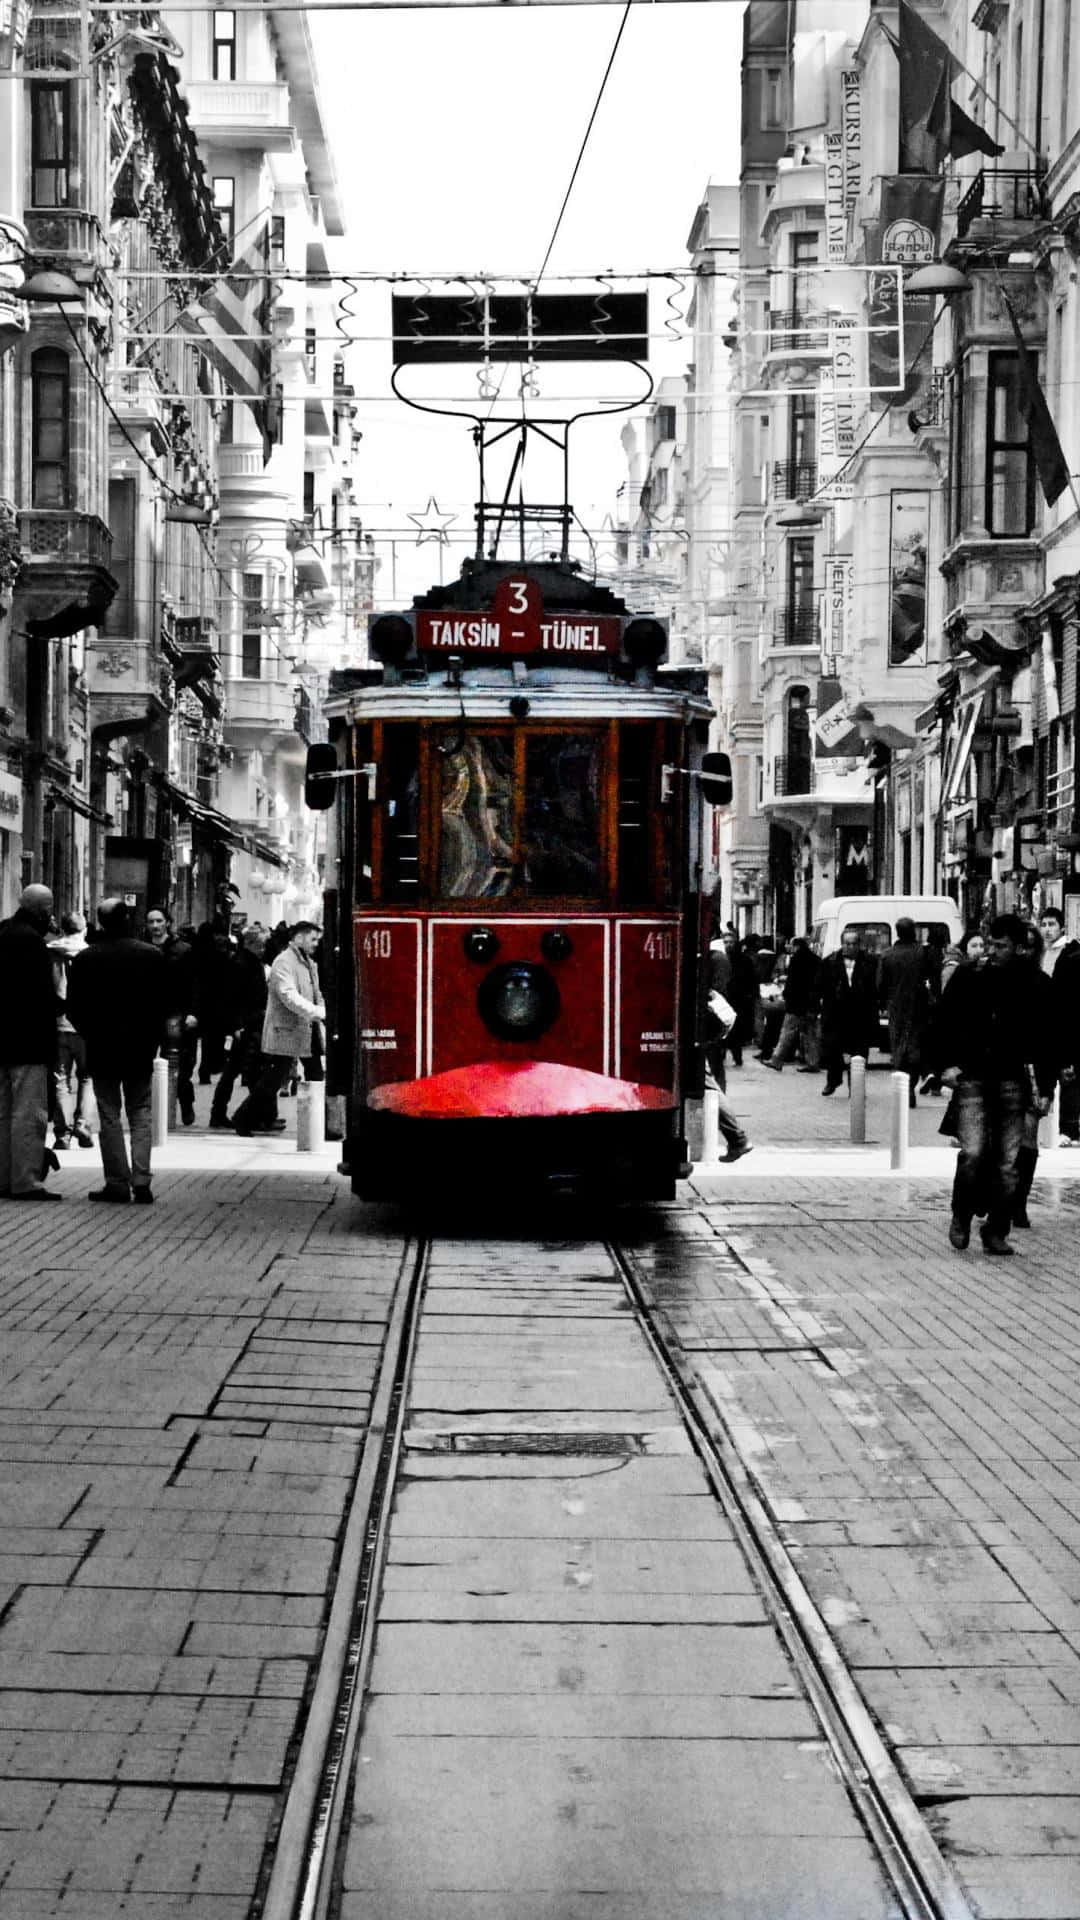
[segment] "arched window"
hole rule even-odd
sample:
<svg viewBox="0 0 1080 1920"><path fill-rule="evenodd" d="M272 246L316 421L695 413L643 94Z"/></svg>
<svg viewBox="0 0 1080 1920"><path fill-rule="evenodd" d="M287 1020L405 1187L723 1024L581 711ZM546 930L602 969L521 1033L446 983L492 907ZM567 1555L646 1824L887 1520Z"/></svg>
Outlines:
<svg viewBox="0 0 1080 1920"><path fill-rule="evenodd" d="M806 686L795 686L788 691L786 702L785 735L785 754L787 765L786 791L790 794L809 793L812 785L812 746L810 726L810 693Z"/></svg>
<svg viewBox="0 0 1080 1920"><path fill-rule="evenodd" d="M58 349L44 348L33 353L31 361L32 422L32 506L37 507L66 507L69 503L69 451L68 432L70 372L67 354Z"/></svg>

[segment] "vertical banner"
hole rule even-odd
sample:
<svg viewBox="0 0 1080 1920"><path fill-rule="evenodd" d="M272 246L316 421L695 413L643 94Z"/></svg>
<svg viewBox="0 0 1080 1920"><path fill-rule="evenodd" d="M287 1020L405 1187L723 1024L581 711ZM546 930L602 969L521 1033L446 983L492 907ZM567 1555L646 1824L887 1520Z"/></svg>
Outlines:
<svg viewBox="0 0 1080 1920"><path fill-rule="evenodd" d="M854 479L844 470L856 447L855 380L855 358L856 322L853 315L835 315L830 322L830 361L819 373L818 440L818 492L830 498L851 497L854 491Z"/></svg>
<svg viewBox="0 0 1080 1920"><path fill-rule="evenodd" d="M851 556L827 556L824 563L824 584L821 631L821 670L823 679L836 677L839 662L848 645L854 566Z"/></svg>
<svg viewBox="0 0 1080 1920"><path fill-rule="evenodd" d="M849 231L852 213L861 191L861 77L860 70L843 70L841 77L841 127L843 162L843 196L845 224Z"/></svg>
<svg viewBox="0 0 1080 1920"><path fill-rule="evenodd" d="M893 490L890 500L889 590L889 646L888 663L890 667L921 667L927 664L926 596L930 503L930 492Z"/></svg>
<svg viewBox="0 0 1080 1920"><path fill-rule="evenodd" d="M835 876L835 895L840 896L867 895L871 890L871 829L865 825L841 825L835 828L834 866Z"/></svg>
<svg viewBox="0 0 1080 1920"><path fill-rule="evenodd" d="M825 134L825 197L826 261L833 264L844 263L847 252L847 208L845 202L844 136L840 129L828 129Z"/></svg>
<svg viewBox="0 0 1080 1920"><path fill-rule="evenodd" d="M868 253L895 270L887 281L883 275L870 275L871 328L870 341L871 386L894 387L891 405L906 404L915 408L930 385L933 370L930 341L936 316L935 296L902 294L900 269L911 269L936 259L944 191L944 180L920 177L896 176L882 179L880 227L876 235L868 231Z"/></svg>

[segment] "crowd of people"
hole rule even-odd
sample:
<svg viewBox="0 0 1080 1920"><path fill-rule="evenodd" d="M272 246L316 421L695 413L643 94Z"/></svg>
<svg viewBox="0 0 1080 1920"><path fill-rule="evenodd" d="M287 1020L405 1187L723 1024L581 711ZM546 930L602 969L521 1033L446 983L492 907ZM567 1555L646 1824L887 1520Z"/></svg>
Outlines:
<svg viewBox="0 0 1080 1920"><path fill-rule="evenodd" d="M165 907L150 907L141 926L125 900L109 899L99 907L94 930L77 911L54 918L52 894L43 885L25 887L16 914L0 925L0 1198L43 1202L61 1198L45 1184L60 1149L93 1147L92 1120L96 1112L104 1184L87 1196L95 1202L151 1204L152 1062L163 1054L174 1067L178 1115L185 1126L195 1122L195 1078L213 1089L209 1125L246 1136L285 1130L277 1099L302 1068L305 1078L322 1080L326 1015L319 969L320 930L313 922L246 927L240 936L216 924L175 930ZM244 1096L230 1116L229 1106L239 1082Z"/></svg>
<svg viewBox="0 0 1080 1920"><path fill-rule="evenodd" d="M893 1069L908 1076L910 1106L917 1105L917 1092L949 1095L940 1130L956 1139L958 1152L948 1239L955 1250L965 1250L977 1215L984 1249L994 1255L1012 1255L1009 1232L1031 1226L1026 1206L1038 1160L1038 1130L1059 1086L1061 1144L1080 1145L1080 943L1067 937L1061 911L1047 907L1036 924L1012 913L998 916L985 927L973 928L955 946L934 927L924 943L910 917L897 920L895 942L878 956L864 951L857 926L843 929L839 951L820 959L803 936L791 938L780 956L760 937L725 929L711 944L710 986L725 1007L725 1021L715 1019L707 1049L710 1078L718 1094L729 1162L751 1149L726 1095L726 1064L739 1065L752 1038L758 1042L757 1060L774 1072L793 1062L803 1074L824 1074L823 1098L837 1093L854 1057L868 1058L885 1021Z"/></svg>

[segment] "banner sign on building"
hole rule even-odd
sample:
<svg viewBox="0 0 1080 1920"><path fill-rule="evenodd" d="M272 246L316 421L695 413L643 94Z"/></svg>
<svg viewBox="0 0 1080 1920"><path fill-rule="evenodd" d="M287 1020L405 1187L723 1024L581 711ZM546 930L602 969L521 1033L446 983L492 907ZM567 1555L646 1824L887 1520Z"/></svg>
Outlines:
<svg viewBox="0 0 1080 1920"><path fill-rule="evenodd" d="M821 671L824 679L836 678L838 661L845 653L850 627L854 580L854 564L852 558L845 556L827 556L824 563L824 588L821 611Z"/></svg>
<svg viewBox="0 0 1080 1920"><path fill-rule="evenodd" d="M889 642L888 663L890 667L923 667L927 661L926 598L930 503L930 492L893 490L890 502L889 587Z"/></svg>
<svg viewBox="0 0 1080 1920"><path fill-rule="evenodd" d="M841 130L831 129L825 132L825 200L826 260L830 263L842 263L846 259L847 245L847 211L845 201L844 136Z"/></svg>
<svg viewBox="0 0 1080 1920"><path fill-rule="evenodd" d="M850 703L838 678L822 678L817 686L815 728L815 759L834 759L858 756L864 752L864 744Z"/></svg>
<svg viewBox="0 0 1080 1920"><path fill-rule="evenodd" d="M929 387L933 369L929 345L935 318L935 296L902 294L900 274L871 274L869 290L870 323L869 352L871 388L893 390L890 404L915 406L922 390ZM894 175L882 180L880 225L867 230L867 256L893 268L913 267L936 259L944 189L944 180Z"/></svg>
<svg viewBox="0 0 1080 1920"><path fill-rule="evenodd" d="M839 825L835 831L835 894L839 896L866 895L871 891L871 843L869 825Z"/></svg>
<svg viewBox="0 0 1080 1920"><path fill-rule="evenodd" d="M844 470L856 447L855 376L856 321L853 315L837 315L830 322L831 362L821 369L818 417L818 492L828 498L853 497L855 480Z"/></svg>
<svg viewBox="0 0 1080 1920"><path fill-rule="evenodd" d="M843 70L841 77L841 125L843 160L843 195L846 226L849 220L861 190L861 73L857 70Z"/></svg>

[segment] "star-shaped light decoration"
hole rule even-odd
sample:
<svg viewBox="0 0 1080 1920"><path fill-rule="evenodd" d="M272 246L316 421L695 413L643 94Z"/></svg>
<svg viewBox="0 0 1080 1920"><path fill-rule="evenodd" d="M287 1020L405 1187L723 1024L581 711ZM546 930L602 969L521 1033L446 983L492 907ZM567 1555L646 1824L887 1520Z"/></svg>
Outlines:
<svg viewBox="0 0 1080 1920"><path fill-rule="evenodd" d="M421 545L430 540L441 546L449 546L449 537L445 529L457 519L457 514L442 514L435 499L432 495L422 513L410 513L406 515L419 529L416 544Z"/></svg>

